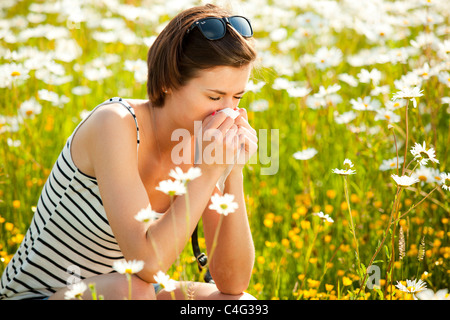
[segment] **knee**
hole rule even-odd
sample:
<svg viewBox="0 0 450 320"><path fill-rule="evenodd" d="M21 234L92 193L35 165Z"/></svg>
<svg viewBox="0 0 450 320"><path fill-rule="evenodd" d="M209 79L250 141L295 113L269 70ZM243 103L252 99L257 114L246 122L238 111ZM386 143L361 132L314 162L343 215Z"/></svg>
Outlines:
<svg viewBox="0 0 450 320"><path fill-rule="evenodd" d="M152 283L149 283L141 279L135 275L132 275L131 287L132 289L132 295L131 299L134 300L154 300L156 299L156 295L154 287Z"/></svg>
<svg viewBox="0 0 450 320"><path fill-rule="evenodd" d="M254 296L246 292L245 292L241 294L239 298L239 300L257 300Z"/></svg>

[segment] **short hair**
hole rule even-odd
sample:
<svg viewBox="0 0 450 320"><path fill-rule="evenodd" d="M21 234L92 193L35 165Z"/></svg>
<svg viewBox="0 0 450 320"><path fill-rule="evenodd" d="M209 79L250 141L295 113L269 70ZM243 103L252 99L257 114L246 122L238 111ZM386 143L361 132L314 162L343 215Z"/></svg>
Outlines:
<svg viewBox="0 0 450 320"><path fill-rule="evenodd" d="M165 90L179 88L198 75L199 71L219 66L240 67L252 63L257 57L253 38L245 38L227 25L227 31L224 37L218 40L207 40L196 27L188 34L188 30L195 21L207 17L228 17L232 15L227 9L211 4L206 5L194 7L183 11L171 20L158 36L148 51L147 62L148 68L147 91L148 97L153 106L162 107L165 100Z"/></svg>

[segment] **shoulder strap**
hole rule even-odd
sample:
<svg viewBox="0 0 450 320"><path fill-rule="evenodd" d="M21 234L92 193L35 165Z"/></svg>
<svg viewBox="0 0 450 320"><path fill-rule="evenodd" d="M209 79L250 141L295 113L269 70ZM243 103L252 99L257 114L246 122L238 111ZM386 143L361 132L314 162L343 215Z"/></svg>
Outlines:
<svg viewBox="0 0 450 320"><path fill-rule="evenodd" d="M136 116L134 110L130 104L125 100L119 97L113 97L101 104L118 103L119 103L126 107L127 109L132 115L135 122L137 133L137 149L139 149L140 139L139 128Z"/></svg>

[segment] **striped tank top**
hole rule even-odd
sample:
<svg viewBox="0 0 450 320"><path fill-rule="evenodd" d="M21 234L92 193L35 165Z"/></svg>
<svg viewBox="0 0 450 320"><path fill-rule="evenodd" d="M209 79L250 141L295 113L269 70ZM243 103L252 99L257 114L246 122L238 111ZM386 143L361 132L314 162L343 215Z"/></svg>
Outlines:
<svg viewBox="0 0 450 320"><path fill-rule="evenodd" d="M73 162L70 150L72 138L79 127L89 116L80 122L66 142L44 186L38 202L37 207L29 228L19 248L5 269L0 281L0 299L40 299L50 296L58 290L80 280L94 276L113 272L112 266L115 261L123 259L123 255L109 225L100 194L96 179L85 174L78 169ZM113 103L120 103L133 115L137 131L137 148L139 148L139 128L133 108L122 98L115 97L104 102L93 109L90 115L100 106Z"/></svg>

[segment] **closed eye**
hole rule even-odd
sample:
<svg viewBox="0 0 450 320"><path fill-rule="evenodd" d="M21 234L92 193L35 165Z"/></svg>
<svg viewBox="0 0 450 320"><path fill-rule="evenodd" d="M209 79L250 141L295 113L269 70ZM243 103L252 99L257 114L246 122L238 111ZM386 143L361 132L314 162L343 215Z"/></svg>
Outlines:
<svg viewBox="0 0 450 320"><path fill-rule="evenodd" d="M214 97L208 96L209 99L215 101L221 100L219 99L222 97ZM237 100L243 99L243 96L235 96L232 98L239 99Z"/></svg>

